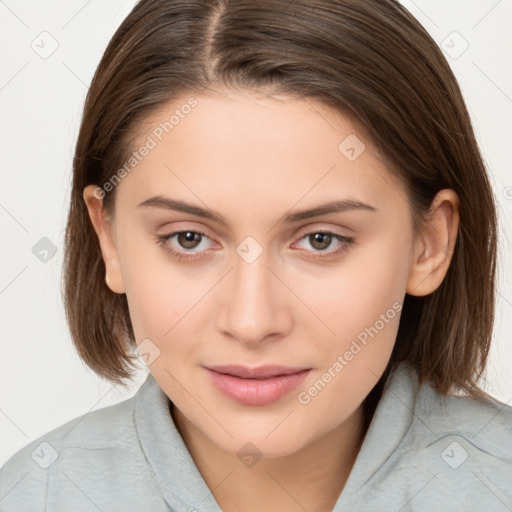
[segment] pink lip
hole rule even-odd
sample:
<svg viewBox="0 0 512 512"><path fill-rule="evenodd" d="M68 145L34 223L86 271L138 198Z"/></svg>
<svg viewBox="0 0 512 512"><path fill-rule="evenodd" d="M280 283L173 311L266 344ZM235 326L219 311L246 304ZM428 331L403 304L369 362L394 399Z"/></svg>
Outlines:
<svg viewBox="0 0 512 512"><path fill-rule="evenodd" d="M215 387L226 396L240 403L248 405L265 405L273 402L288 393L303 381L312 369L306 369L277 366L266 366L255 368L251 368L229 365L231 366L215 366L206 368Z"/></svg>

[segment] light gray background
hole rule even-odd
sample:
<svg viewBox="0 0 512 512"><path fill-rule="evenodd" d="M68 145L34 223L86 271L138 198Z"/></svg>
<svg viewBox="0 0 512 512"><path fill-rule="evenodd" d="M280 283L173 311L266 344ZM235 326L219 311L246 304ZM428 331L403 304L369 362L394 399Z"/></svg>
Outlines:
<svg viewBox="0 0 512 512"><path fill-rule="evenodd" d="M2 242L0 275L1 347L0 372L0 466L11 455L32 440L80 415L121 401L133 395L148 373L143 366L131 388L122 389L100 379L81 362L74 350L66 324L60 293L63 235L67 212L73 151L86 92L94 71L111 36L134 5L134 1L65 0L57 1L0 0L0 156L1 160L0 219ZM510 336L512 311L510 224L512 217L512 127L512 36L509 28L512 21L512 0L403 0L405 4L443 48L463 90L489 170L498 202L501 231L500 276L495 338L491 353L486 389L504 402L512 402L512 345ZM45 236L56 246L56 254L43 263L31 250Z"/></svg>

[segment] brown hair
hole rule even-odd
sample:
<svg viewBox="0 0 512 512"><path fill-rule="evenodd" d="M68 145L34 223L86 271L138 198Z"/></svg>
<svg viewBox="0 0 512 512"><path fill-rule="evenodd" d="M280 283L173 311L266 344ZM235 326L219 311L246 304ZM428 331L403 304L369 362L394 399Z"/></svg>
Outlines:
<svg viewBox="0 0 512 512"><path fill-rule="evenodd" d="M271 91L316 100L354 118L407 189L415 225L428 214L434 195L443 188L453 188L460 196L460 225L452 261L440 288L426 297L405 296L395 347L384 376L367 398L366 405L375 404L384 383L399 361L406 361L417 371L420 381L428 381L444 394L462 390L476 398L488 396L477 384L485 369L493 326L497 235L494 199L460 88L442 52L420 23L395 0L303 0L288 2L276 0L140 0L112 38L95 73L86 100L74 158L71 202L65 240L64 294L66 311L72 337L82 360L98 374L118 384L132 377L135 342L125 295L112 293L105 283L105 270L99 244L82 195L87 184L104 184L124 162L143 123L162 105L187 92L199 93L218 87ZM114 213L115 187L102 198L107 212Z"/></svg>

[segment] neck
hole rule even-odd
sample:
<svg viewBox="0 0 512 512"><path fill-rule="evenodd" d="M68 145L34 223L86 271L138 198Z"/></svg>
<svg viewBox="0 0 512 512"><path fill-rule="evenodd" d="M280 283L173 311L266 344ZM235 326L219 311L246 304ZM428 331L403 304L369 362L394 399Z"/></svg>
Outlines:
<svg viewBox="0 0 512 512"><path fill-rule="evenodd" d="M176 407L171 408L174 421L198 469L221 509L226 512L248 512L266 510L270 511L291 512L308 510L323 511L331 511L344 487L355 461L365 435L365 420L362 404L347 420L329 432L293 454L276 458L263 458L251 467L245 467L235 455L220 448L184 417Z"/></svg>

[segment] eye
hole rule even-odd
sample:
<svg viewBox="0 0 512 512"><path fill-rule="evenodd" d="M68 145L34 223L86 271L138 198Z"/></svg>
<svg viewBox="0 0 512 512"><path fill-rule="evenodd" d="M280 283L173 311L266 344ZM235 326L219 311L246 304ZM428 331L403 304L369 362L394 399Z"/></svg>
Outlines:
<svg viewBox="0 0 512 512"><path fill-rule="evenodd" d="M181 261L188 261L200 258L202 254L209 248L200 246L206 240L211 241L210 237L201 231L187 230L181 230L165 235L157 235L157 243L176 258ZM332 258L348 250L349 246L356 241L351 237L347 237L333 232L325 231L313 231L302 236L300 240L306 240L313 249L314 258ZM338 244L334 250L327 250L330 246ZM171 242L175 239L173 245Z"/></svg>
<svg viewBox="0 0 512 512"><path fill-rule="evenodd" d="M355 241L353 237L347 237L333 232L325 231L314 231L304 235L300 240L306 240L309 245L313 248L315 253L314 257L324 258L333 257L346 251ZM333 243L338 245L336 249L327 251L327 249L333 245Z"/></svg>
<svg viewBox="0 0 512 512"><path fill-rule="evenodd" d="M206 239L211 240L204 232L189 230L181 230L165 235L157 235L157 242L168 252L180 260L188 260L195 259L197 253L204 252L205 247L201 247L201 243ZM170 244L173 238L175 238L176 245L183 250L177 249Z"/></svg>

